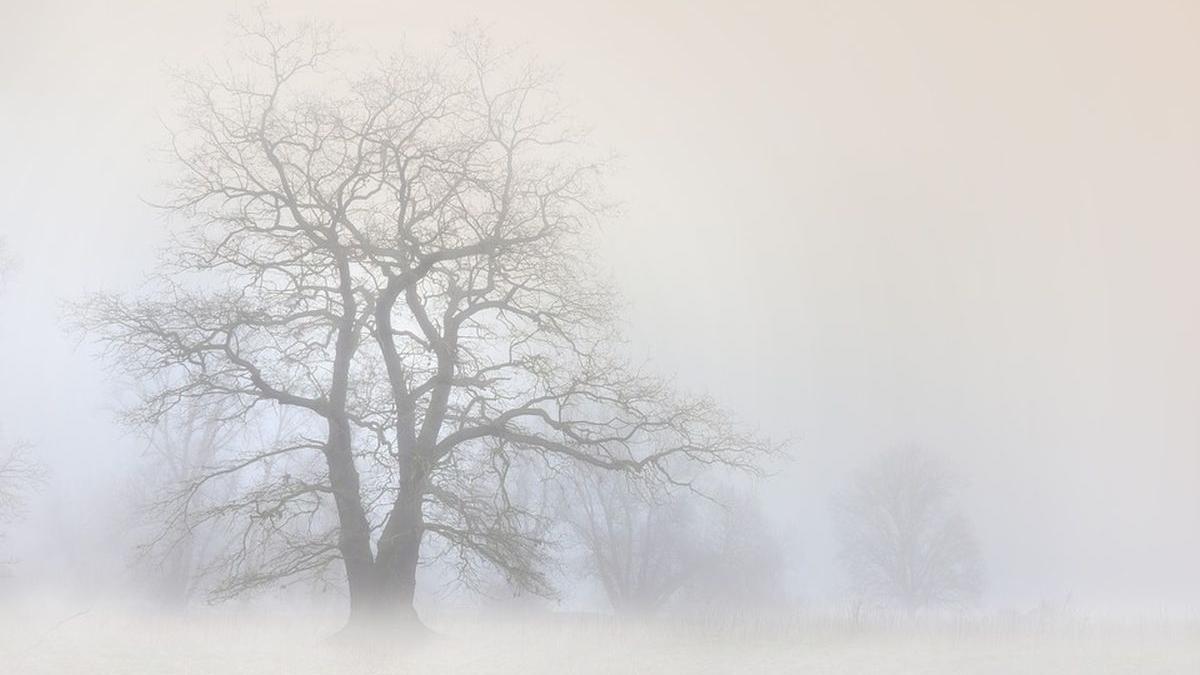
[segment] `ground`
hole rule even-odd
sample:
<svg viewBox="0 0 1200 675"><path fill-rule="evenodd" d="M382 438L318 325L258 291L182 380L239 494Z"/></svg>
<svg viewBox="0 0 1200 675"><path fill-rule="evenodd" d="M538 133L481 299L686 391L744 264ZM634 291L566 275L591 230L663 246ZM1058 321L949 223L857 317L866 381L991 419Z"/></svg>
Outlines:
<svg viewBox="0 0 1200 675"><path fill-rule="evenodd" d="M332 619L316 620L299 613L268 620L260 615L235 617L219 615L187 619L139 616L126 612L90 610L62 617L9 613L0 636L0 672L7 674L247 674L329 675L415 673L992 673L1138 673L1200 673L1200 624L1189 620L1115 624L1076 618L1052 621L1002 616L930 622L862 623L839 617L782 614L710 620L663 619L627 622L597 616L553 615L483 619L463 614L434 619L435 634L416 643L400 640L359 641L333 638Z"/></svg>

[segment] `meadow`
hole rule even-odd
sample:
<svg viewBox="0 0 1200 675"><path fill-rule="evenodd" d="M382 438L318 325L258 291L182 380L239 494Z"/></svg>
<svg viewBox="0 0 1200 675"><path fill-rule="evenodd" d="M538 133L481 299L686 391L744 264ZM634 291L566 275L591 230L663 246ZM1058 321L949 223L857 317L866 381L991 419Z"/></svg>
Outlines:
<svg viewBox="0 0 1200 675"><path fill-rule="evenodd" d="M185 618L149 617L127 612L92 610L63 617L8 616L0 640L0 672L17 674L78 673L178 675L272 673L341 675L443 672L458 673L1024 673L1200 673L1200 622L1180 619L1147 619L1136 622L1107 621L1078 615L1048 616L1039 613L925 617L855 616L849 613L788 613L624 620L598 615L557 614L488 616L462 612L430 618L433 634L416 640L381 634L359 639L337 638L334 619L298 613L282 620L249 614Z"/></svg>

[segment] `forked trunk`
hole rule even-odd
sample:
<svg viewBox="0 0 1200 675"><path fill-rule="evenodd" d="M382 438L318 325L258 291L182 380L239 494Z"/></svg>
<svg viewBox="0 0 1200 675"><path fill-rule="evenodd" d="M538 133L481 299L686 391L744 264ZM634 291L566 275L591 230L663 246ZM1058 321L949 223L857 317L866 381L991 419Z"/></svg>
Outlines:
<svg viewBox="0 0 1200 675"><path fill-rule="evenodd" d="M414 474L410 466L406 478L379 540L375 567L376 577L385 612L393 617L419 624L414 607L416 584L416 574L424 528L422 509L422 477Z"/></svg>
<svg viewBox="0 0 1200 675"><path fill-rule="evenodd" d="M370 527L361 501L359 475L354 465L350 442L350 427L345 419L329 421L329 441L326 450L327 465L339 523L339 535L338 546L346 569L352 616L364 612L370 612L378 596L375 579L370 537Z"/></svg>

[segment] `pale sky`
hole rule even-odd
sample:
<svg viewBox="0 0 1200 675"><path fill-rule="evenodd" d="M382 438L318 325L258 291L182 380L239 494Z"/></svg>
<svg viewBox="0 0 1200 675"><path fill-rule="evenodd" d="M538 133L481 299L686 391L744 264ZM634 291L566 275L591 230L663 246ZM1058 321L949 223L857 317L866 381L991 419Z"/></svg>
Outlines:
<svg viewBox="0 0 1200 675"><path fill-rule="evenodd" d="M1200 79L1200 5L1189 2L1020 1L556 2L545 0L418 2L275 2L279 15L333 20L351 44L387 51L401 44L431 50L473 19L561 71L560 88L599 146L620 156L609 190L623 208L606 226L602 251L629 303L629 334L639 353L692 389L709 391L751 424L790 443L794 460L761 490L792 556L794 592L813 599L834 595L837 582L827 521L829 496L866 457L899 444L918 444L951 459L968 482L962 498L984 546L991 604L1029 606L1041 599L1154 606L1200 605L1200 513L1200 265ZM154 197L168 68L220 53L232 2L49 1L0 7L0 229L23 266L0 302L0 406L7 431L34 441L56 469L52 493L64 520L96 511L137 445L112 423L109 384L87 349L77 349L58 321L59 303L89 290L130 285L148 270L165 225L140 199Z"/></svg>

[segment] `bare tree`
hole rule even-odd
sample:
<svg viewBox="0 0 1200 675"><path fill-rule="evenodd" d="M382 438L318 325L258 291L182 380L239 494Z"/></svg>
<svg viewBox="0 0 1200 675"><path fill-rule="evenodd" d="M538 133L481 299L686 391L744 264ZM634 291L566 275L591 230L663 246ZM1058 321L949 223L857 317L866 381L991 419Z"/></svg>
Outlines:
<svg viewBox="0 0 1200 675"><path fill-rule="evenodd" d="M785 557L767 522L760 505L751 493L728 489L715 491L720 502L705 500L698 505L706 511L704 519L710 530L703 538L708 550L699 569L689 579L676 598L677 603L691 609L728 611L779 607L785 600Z"/></svg>
<svg viewBox="0 0 1200 675"><path fill-rule="evenodd" d="M545 577L544 587L534 588L506 576L504 571L470 556L461 556L456 548L435 540L425 546L431 564L449 568L447 587L466 587L476 592L484 602L483 606L489 610L510 613L546 611L559 596L559 584L564 567L561 556L563 541L561 534L563 520L558 477L547 471L538 458L515 456L506 471L503 487L506 501L524 514L525 538L539 543L535 553L539 558L530 565Z"/></svg>
<svg viewBox="0 0 1200 675"><path fill-rule="evenodd" d="M312 27L290 32L261 21L245 30L247 50L234 67L186 76L183 123L173 136L172 150L181 173L168 206L187 219L161 271L138 297L93 297L83 315L120 367L141 376L169 372L175 385L154 390L131 415L135 421L150 423L185 400L218 401L235 417L265 406L297 409L322 424L292 442L248 453L222 464L180 491L172 521L192 522L191 500L208 481L235 472L260 472L264 462L285 462L288 469L204 516L221 517L246 530L243 539L275 554L248 567L246 555L229 558L229 594L342 564L348 584L352 623L372 617L415 619L412 606L423 541L432 536L440 554L457 556L465 568L487 563L516 585L537 592L551 592L539 565L544 547L535 515L508 498L508 475L516 460L555 472L571 472L582 466L625 473L652 486L684 481L676 466L717 463L749 468L772 446L739 430L707 399L679 397L666 383L633 370L607 349L614 341L611 295L591 270L587 233L597 216L597 170L559 115L543 74L495 54L481 38L460 38L448 56L438 61L403 58L383 61L355 75L337 71L329 36Z"/></svg>
<svg viewBox="0 0 1200 675"><path fill-rule="evenodd" d="M28 498L43 482L44 468L32 455L28 444L6 438L0 426L0 528L9 524L22 515ZM15 263L8 253L5 240L0 237L0 292ZM4 539L6 532L0 529L0 540Z"/></svg>
<svg viewBox="0 0 1200 675"><path fill-rule="evenodd" d="M569 526L582 551L585 572L597 580L614 611L624 615L648 614L659 610L706 564L711 553L704 536L700 514L696 502L683 493L646 493L619 474L590 470L573 476L564 489L562 502Z"/></svg>
<svg viewBox="0 0 1200 675"><path fill-rule="evenodd" d="M782 556L753 498L719 485L700 493L690 490L649 492L611 472L589 471L570 477L559 507L566 517L571 537L582 552L585 573L598 581L614 611L620 614L647 614L668 608L695 610L760 607L778 603L782 589Z"/></svg>
<svg viewBox="0 0 1200 675"><path fill-rule="evenodd" d="M42 482L43 468L33 457L27 444L7 441L0 434L0 528L10 524L23 514L27 500ZM5 529L0 529L0 541L4 539L6 534Z"/></svg>
<svg viewBox="0 0 1200 675"><path fill-rule="evenodd" d="M11 272L14 262L8 251L8 246L6 240L0 237L0 290L2 290Z"/></svg>
<svg viewBox="0 0 1200 675"><path fill-rule="evenodd" d="M910 613L927 606L969 602L977 597L981 582L981 566L977 543L965 518L954 509L951 473L936 460L918 449L904 449L884 454L857 475L849 489L835 500L835 512L840 542L840 559L857 593L864 598L899 607Z"/></svg>
<svg viewBox="0 0 1200 675"><path fill-rule="evenodd" d="M240 471L218 476L209 475L241 456L245 448L279 447L295 435L295 424L286 414L225 417L228 409L196 399L188 399L158 417L146 428L147 442L145 460L136 473L133 495L139 526L149 527L152 533L138 547L135 565L157 601L168 609L181 610L198 594L220 595L225 580L212 573L221 571L221 560L239 547L238 533L222 526L221 518L205 517L222 511L242 490L253 489L244 484L256 480L270 482L272 461L265 461L259 476ZM172 511L182 487L190 488L203 480L204 486L190 497L191 518L174 520L165 528L162 521L163 510Z"/></svg>
<svg viewBox="0 0 1200 675"><path fill-rule="evenodd" d="M160 417L148 431L146 464L138 474L136 486L143 494L137 496L142 518L152 522L151 527L158 529L161 515L154 494L165 485L173 489L178 485L192 481L217 462L221 449L228 444L235 432L222 425L215 409L190 402ZM137 561L152 589L155 599L168 609L183 609L196 590L198 571L207 547L213 543L213 527L185 527L179 523L177 532L164 532L153 541L165 544L160 551L152 546L142 550Z"/></svg>

